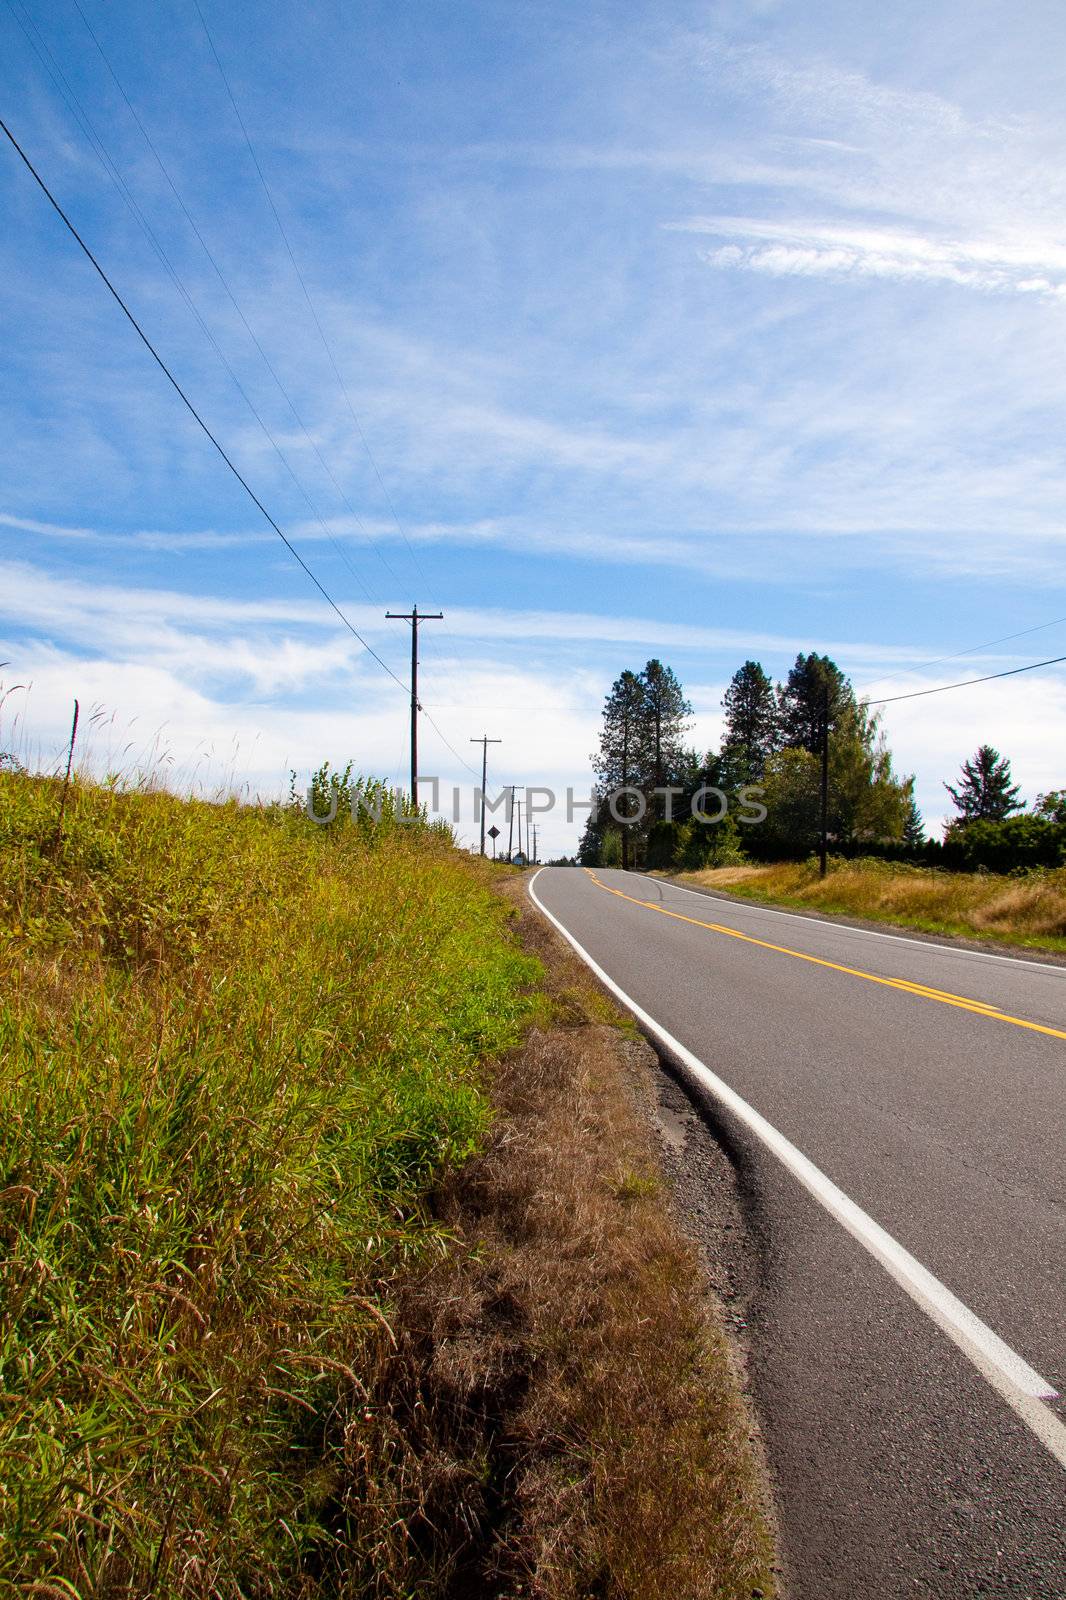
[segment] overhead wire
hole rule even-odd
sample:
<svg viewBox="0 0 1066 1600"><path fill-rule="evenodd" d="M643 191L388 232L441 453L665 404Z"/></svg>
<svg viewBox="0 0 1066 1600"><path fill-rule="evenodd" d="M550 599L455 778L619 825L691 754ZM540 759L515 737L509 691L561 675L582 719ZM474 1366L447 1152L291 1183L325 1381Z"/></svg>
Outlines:
<svg viewBox="0 0 1066 1600"><path fill-rule="evenodd" d="M1066 656L1061 656L973 679L875 700L862 700L865 705L883 705L967 687L1028 672L1043 667L1066 662Z"/></svg>
<svg viewBox="0 0 1066 1600"><path fill-rule="evenodd" d="M44 67L105 173L121 196L183 301L306 505L327 539L335 548L368 600L373 600L370 590L326 525L321 513L295 471L204 318L133 193L96 130L87 112L26 7L26 18L41 44L40 49L10 0L6 0L9 10Z"/></svg>
<svg viewBox="0 0 1066 1600"><path fill-rule="evenodd" d="M385 483L327 336L262 165L257 154L199 0L193 0L204 34L261 185L330 366L376 480L417 573L428 586L428 581L407 535Z"/></svg>
<svg viewBox="0 0 1066 1600"><path fill-rule="evenodd" d="M379 488L415 571L427 588L431 587L385 481L345 382L273 194L235 95L199 0L193 0L204 34L267 201L329 364ZM436 657L436 647L430 643L428 652ZM445 619L445 632L451 634Z"/></svg>
<svg viewBox="0 0 1066 1600"><path fill-rule="evenodd" d="M93 43L137 127L230 302L294 419L353 520L394 582L400 582L397 574L373 542L364 522L356 510L306 424L231 287L220 265L178 188L169 170L111 61L79 0L72 1ZM366 585L337 540L322 526L344 563L367 593Z"/></svg>
<svg viewBox="0 0 1066 1600"><path fill-rule="evenodd" d="M233 476L349 632L397 685L409 693L409 688L358 631L287 536L235 464L143 329L131 310L5 121L0 117L0 129L123 313L152 358Z"/></svg>
<svg viewBox="0 0 1066 1600"><path fill-rule="evenodd" d="M480 774L454 747L421 701L418 708L444 744L455 758L474 777L480 779Z"/></svg>
<svg viewBox="0 0 1066 1600"><path fill-rule="evenodd" d="M1066 617L1057 619L1001 637L921 663L908 669L915 672L921 671L949 660L958 659L978 652L1049 628L1066 624ZM876 685L892 681L902 675L901 670L871 681L866 690L857 691L860 697Z"/></svg>

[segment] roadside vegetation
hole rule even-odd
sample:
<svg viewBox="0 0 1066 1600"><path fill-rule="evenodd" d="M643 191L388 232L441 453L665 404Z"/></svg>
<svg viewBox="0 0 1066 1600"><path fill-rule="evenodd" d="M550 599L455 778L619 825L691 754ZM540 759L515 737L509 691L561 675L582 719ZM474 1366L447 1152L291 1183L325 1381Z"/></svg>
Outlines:
<svg viewBox="0 0 1066 1600"><path fill-rule="evenodd" d="M830 858L827 878L820 879L817 860L769 865L736 865L680 874L682 880L747 899L880 921L935 934L944 934L1066 952L1066 868L1033 870L1009 875L945 871L883 860Z"/></svg>
<svg viewBox="0 0 1066 1600"><path fill-rule="evenodd" d="M353 779L321 772L315 782L318 814L340 798L336 823L318 827L291 807L218 805L72 782L60 823L61 783L0 770L0 1594L96 1597L379 1596L656 1596L662 1573L687 1597L771 1594L770 1554L747 1418L720 1333L702 1310L698 1271L666 1216L650 1152L624 1099L621 1032L591 989L544 983L541 963L515 936L515 912L493 887L507 874L457 853L445 831L397 818L385 796L379 825L346 816Z"/></svg>
<svg viewBox="0 0 1066 1600"><path fill-rule="evenodd" d="M489 1121L479 1064L514 1045L536 1011L536 965L504 935L505 911L474 867L459 868L446 840L417 825L319 828L298 815L73 785L57 840L58 782L7 773L0 776L0 1103L3 1397L0 1427L0 1576L15 1588L44 1580L86 1595L265 1593L338 1560L370 1559L374 1534L343 1508L344 1465L370 1427L364 1341L381 1330L395 1273L445 1245L446 1234L420 1203L435 1174L476 1149Z"/></svg>

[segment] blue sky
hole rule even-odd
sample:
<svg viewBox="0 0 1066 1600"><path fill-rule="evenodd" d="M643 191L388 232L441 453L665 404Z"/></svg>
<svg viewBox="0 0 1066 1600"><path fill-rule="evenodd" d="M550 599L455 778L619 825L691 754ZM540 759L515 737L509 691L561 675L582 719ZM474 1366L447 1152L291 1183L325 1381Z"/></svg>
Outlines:
<svg viewBox="0 0 1066 1600"><path fill-rule="evenodd" d="M14 0L0 14L6 92L3 115L261 498L376 650L405 679L408 637L385 609L444 609L447 621L424 628L422 698L439 729L423 727L423 770L466 781L471 735L496 735L495 774L506 781L587 784L602 697L615 673L657 654L674 666L692 696L699 745L717 740L724 684L747 655L781 677L799 649L829 650L858 685L896 693L1066 653L1063 558L1066 529L1066 106L1060 89L1066 18L1060 6L799 4L229 4L199 1L325 336L322 342L192 0ZM0 710L0 743L49 760L60 746L74 695L98 713L86 750L99 767L162 759L176 781L274 792L326 756L404 779L405 696L343 630L199 434L10 150L0 152L3 431L0 435L0 658L6 683L27 683ZM1066 782L1066 684L1058 669L885 708L887 736L931 823L945 813L941 783L983 739L1009 753L1027 795ZM1036 627L1042 631L936 666L933 659ZM545 847L571 848L577 830L549 819ZM116 76L166 168L167 179L116 84Z"/></svg>

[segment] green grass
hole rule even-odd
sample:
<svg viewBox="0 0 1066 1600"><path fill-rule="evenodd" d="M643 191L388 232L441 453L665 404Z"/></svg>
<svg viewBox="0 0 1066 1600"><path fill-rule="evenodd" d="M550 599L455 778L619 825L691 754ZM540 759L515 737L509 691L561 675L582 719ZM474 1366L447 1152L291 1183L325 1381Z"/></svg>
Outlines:
<svg viewBox="0 0 1066 1600"><path fill-rule="evenodd" d="M373 1564L373 1516L338 1513L341 1465L376 1435L369 1367L389 1319L391 1286L410 1263L445 1245L424 1200L437 1175L478 1148L488 1121L483 1062L514 1044L535 1011L537 964L517 949L485 870L422 826L316 826L290 811L181 801L164 793L117 793L76 783L68 803L63 844L53 847L60 785L48 779L0 776L0 1593L195 1596L314 1594L321 1574Z"/></svg>
<svg viewBox="0 0 1066 1600"><path fill-rule="evenodd" d="M849 861L831 859L828 877L820 879L816 862L718 868L683 875L690 881L746 899L858 917L922 931L1054 951L1066 951L1066 869L1038 870L1007 876L988 873L958 873L868 859Z"/></svg>

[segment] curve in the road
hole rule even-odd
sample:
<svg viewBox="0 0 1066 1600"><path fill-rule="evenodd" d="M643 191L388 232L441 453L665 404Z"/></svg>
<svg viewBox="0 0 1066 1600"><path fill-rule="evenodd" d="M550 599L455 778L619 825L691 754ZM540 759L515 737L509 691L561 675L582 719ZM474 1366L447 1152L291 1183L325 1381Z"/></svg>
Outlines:
<svg viewBox="0 0 1066 1600"><path fill-rule="evenodd" d="M1043 1401L1057 1398L1057 1390L1031 1366L765 1118L619 986L537 896L535 886L539 872L530 880L529 893L533 902L609 990L696 1081L730 1109L848 1232L872 1255L976 1367L1061 1466L1066 1467L1066 1426ZM723 925L701 922L605 885L589 873L597 886L640 907L790 956L977 1013L1066 1039L1065 1032L1010 1016L985 1004L903 980L882 977L749 936Z"/></svg>
<svg viewBox="0 0 1066 1600"><path fill-rule="evenodd" d="M967 1010L994 1020L1066 1040L1066 1032L1034 1021L1007 1013L993 1005L906 979L882 976L756 937L725 925L686 916L654 902L646 901L603 883L592 871L587 875L597 887L630 903L673 919L762 948L866 981L911 993L919 997Z"/></svg>

